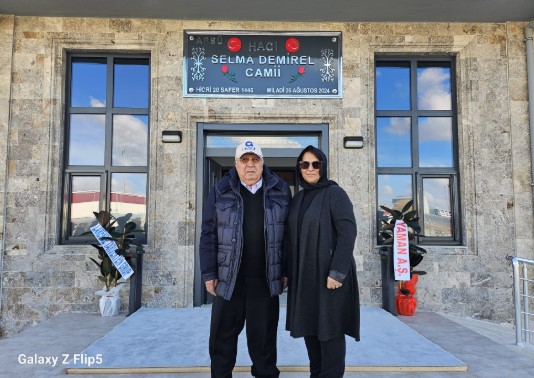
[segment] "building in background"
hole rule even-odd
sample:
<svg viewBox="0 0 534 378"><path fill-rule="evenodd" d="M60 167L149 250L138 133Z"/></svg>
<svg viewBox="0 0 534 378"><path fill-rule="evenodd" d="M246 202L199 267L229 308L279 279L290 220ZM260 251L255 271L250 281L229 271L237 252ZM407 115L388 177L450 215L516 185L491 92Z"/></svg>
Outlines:
<svg viewBox="0 0 534 378"><path fill-rule="evenodd" d="M209 188L232 166L234 146L251 137L263 146L266 162L295 189L295 158L303 147L313 144L328 152L330 176L346 190L353 203L359 230L355 251L362 304L375 307L381 304L380 260L376 250L381 205L398 209L414 198L425 236L418 241L429 251L420 267L429 273L418 281L418 308L502 322L513 321L512 273L507 254L534 259L534 238L527 60L525 32L534 15L533 1L469 1L464 4L418 0L402 6L393 0L371 2L309 1L257 3L244 10L240 2L170 1L151 2L118 0L97 8L91 0L81 5L58 0L43 2L17 0L0 3L0 159L2 250L0 261L0 332L5 337L61 312L97 311L98 273L90 259L95 253L84 233L93 220L92 211L103 209L135 221L146 232L138 235L145 246L142 304L151 307L185 307L202 305L206 300L197 265L200 213ZM363 138L363 148L346 148L345 138Z"/></svg>

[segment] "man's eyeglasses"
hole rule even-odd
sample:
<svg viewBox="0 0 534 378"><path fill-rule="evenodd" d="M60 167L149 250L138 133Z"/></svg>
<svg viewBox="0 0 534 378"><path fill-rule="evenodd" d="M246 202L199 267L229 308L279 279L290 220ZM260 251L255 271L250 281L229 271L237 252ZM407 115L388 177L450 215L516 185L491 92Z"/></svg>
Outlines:
<svg viewBox="0 0 534 378"><path fill-rule="evenodd" d="M238 159L242 164L247 164L251 161L254 164L258 164L263 160L258 156L247 157L243 156Z"/></svg>
<svg viewBox="0 0 534 378"><path fill-rule="evenodd" d="M311 162L307 161L300 161L299 164L300 169L306 170L310 167L310 163L313 169L320 169L322 165L323 162L321 161L315 161Z"/></svg>

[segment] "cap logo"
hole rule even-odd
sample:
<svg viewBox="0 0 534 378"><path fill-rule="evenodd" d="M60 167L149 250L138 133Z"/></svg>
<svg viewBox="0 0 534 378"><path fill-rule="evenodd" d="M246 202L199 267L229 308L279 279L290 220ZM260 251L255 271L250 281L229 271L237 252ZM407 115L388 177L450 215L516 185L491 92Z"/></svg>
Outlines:
<svg viewBox="0 0 534 378"><path fill-rule="evenodd" d="M255 151L256 149L253 142L251 141L247 141L243 144L245 144L242 150L243 151Z"/></svg>
<svg viewBox="0 0 534 378"><path fill-rule="evenodd" d="M257 155L261 158L263 158L261 147L256 144L252 141L248 140L243 142L236 148L236 153L235 158L238 159L243 155L247 153L252 153Z"/></svg>

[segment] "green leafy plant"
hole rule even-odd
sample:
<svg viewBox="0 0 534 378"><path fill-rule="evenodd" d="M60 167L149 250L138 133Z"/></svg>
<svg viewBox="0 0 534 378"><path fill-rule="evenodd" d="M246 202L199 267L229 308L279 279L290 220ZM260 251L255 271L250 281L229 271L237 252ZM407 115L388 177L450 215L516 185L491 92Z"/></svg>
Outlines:
<svg viewBox="0 0 534 378"><path fill-rule="evenodd" d="M117 218L113 217L108 211L101 211L97 213L93 212L98 222L111 236L102 239L114 241L117 246L116 253L125 257L128 263L131 257L134 257L143 252L143 246L134 240L135 233L144 231L136 229L137 225L131 221L125 223L124 227L119 228L120 220L128 219L128 216ZM90 244L98 250L98 258L100 261L90 258L100 269L100 276L97 278L104 283L107 291L118 285L118 280L122 277L120 273L116 268L103 247L99 244ZM135 253L130 250L132 246L137 246ZM93 234L89 231L83 234Z"/></svg>
<svg viewBox="0 0 534 378"><path fill-rule="evenodd" d="M389 214L381 221L380 236L383 240L381 248L392 248L394 240L394 229L396 220L403 220L408 226L409 249L410 265L410 278L412 274L425 275L426 271L416 270L413 269L422 262L426 250L415 243L416 236L425 236L420 234L421 230L419 223L419 218L415 209L410 210L413 205L413 200L409 200L399 212L399 210L391 209L385 206L380 206L381 209Z"/></svg>

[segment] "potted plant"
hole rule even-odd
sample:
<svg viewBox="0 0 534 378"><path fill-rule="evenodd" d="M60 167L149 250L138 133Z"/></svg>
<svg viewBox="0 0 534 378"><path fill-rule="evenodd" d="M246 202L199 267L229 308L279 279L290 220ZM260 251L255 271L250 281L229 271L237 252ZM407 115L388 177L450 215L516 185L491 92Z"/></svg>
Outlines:
<svg viewBox="0 0 534 378"><path fill-rule="evenodd" d="M100 276L97 278L106 285L102 289L94 294L101 296L100 303L100 311L103 316L117 316L120 308L120 299L119 292L121 285L125 283L121 274L101 244L94 243L90 244L98 250L98 261L91 257L89 258L100 268ZM118 219L114 217L107 211L101 211L97 213L93 212L98 222L102 227L110 236L101 239L113 241L117 247L115 251L118 255L123 256L130 265L130 259L138 257L143 251L143 246L134 240L135 233L144 231L136 230L137 226L134 222L130 221L126 222L123 227L118 227L120 220L127 220L127 216ZM137 246L136 251L131 251L131 246ZM93 232L89 231L84 234L90 234Z"/></svg>
<svg viewBox="0 0 534 378"><path fill-rule="evenodd" d="M392 259L392 252L394 240L394 235L395 224L397 220L401 220L405 222L408 228L409 252L410 280L406 281L397 281L398 292L395 298L395 305L397 312L402 315L413 315L417 302L414 296L416 290L415 286L420 275L426 275L425 271L413 269L420 264L423 259L423 255L427 251L415 243L416 236L421 236L421 228L419 224L419 218L415 209L410 210L413 206L413 200L409 200L400 211L383 206L379 207L387 213L386 218L381 220L380 236L382 240L381 252L382 258L387 258ZM387 277L391 277L394 272L387 272ZM387 264L389 269L393 269L393 264Z"/></svg>

